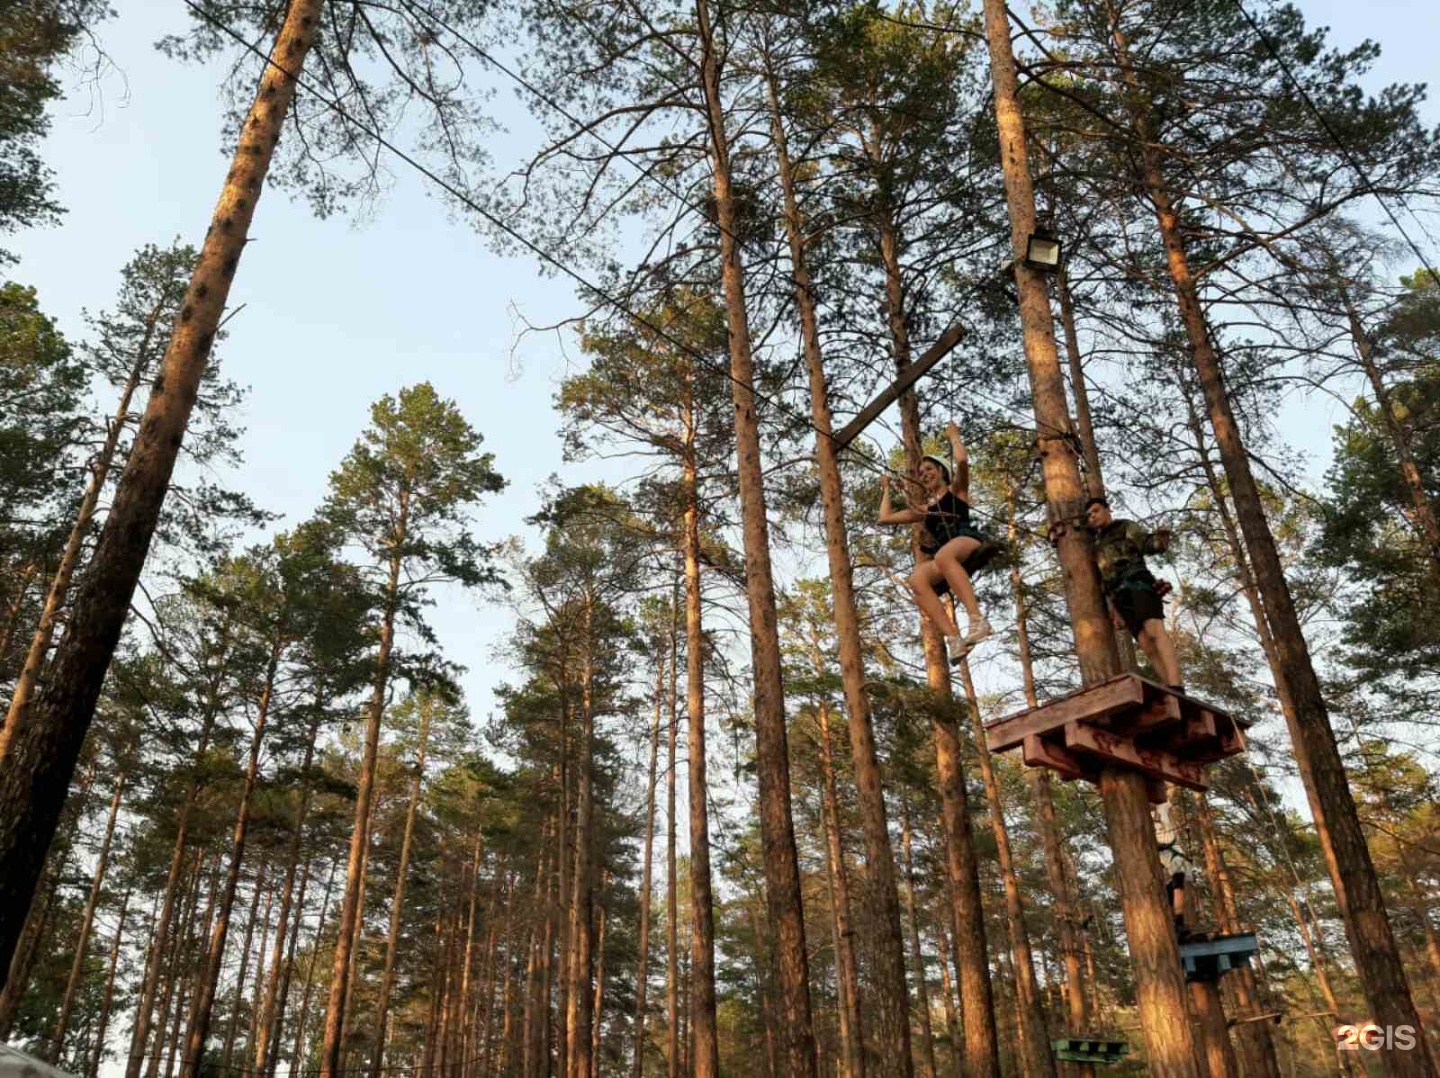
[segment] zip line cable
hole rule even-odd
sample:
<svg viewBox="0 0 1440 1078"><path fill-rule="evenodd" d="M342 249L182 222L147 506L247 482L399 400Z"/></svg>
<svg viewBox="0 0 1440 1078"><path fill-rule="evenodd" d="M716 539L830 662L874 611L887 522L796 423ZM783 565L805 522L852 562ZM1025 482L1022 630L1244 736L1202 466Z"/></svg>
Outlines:
<svg viewBox="0 0 1440 1078"><path fill-rule="evenodd" d="M273 67L342 119L523 247L597 297L616 311L651 331L699 364L733 383L758 401L834 442L834 433L822 430L798 411L743 382L726 367L714 362L652 321L634 311L618 298L591 282L566 263L546 250L389 140L382 133L360 121L336 99L320 91L301 74L287 69L226 23L202 7L194 0L183 0L192 12L261 60L266 66ZM864 457L854 456L862 465L876 475L892 475L909 482L910 475ZM1010 523L971 505L972 511L997 523ZM1073 438L1072 432L1058 431L1049 437ZM1036 537L1049 539L1045 534L1034 529L1022 528ZM982 286L976 285L970 292L979 291Z"/></svg>

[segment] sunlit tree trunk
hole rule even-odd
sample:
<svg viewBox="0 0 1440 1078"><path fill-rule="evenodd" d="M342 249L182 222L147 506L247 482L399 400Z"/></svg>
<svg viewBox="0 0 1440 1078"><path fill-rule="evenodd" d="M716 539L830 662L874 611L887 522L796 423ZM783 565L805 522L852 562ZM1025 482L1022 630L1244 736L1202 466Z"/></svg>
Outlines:
<svg viewBox="0 0 1440 1078"><path fill-rule="evenodd" d="M1317 832L1372 1020L1380 1026L1421 1028L1367 843L1362 830L1324 698L1229 395L1219 357L1212 342L1181 230L1180 215L1162 171L1159 149L1151 134L1125 36L1112 16L1111 36L1117 62L1131 92L1126 100L1141 152L1141 179L1154 211L1178 308L1237 515L1294 710L1289 732L1299 772L1309 795ZM1377 1051L1388 1074L1401 1078L1432 1073L1427 1051L1400 1051L1389 1041Z"/></svg>
<svg viewBox="0 0 1440 1078"><path fill-rule="evenodd" d="M764 876L780 986L780 1010L785 1066L790 1078L815 1078L816 1052L812 1021L800 877L790 801L789 760L777 618L770 547L743 263L735 235L738 224L733 197L728 123L721 95L721 55L711 23L709 0L695 0L696 26L702 51L700 73L708 124L714 198L720 237L722 283L728 322L744 564L751 640L758 804Z"/></svg>
<svg viewBox="0 0 1440 1078"><path fill-rule="evenodd" d="M928 980L921 943L915 892L911 827L908 805L901 800L902 850L906 911L909 921L910 953L916 987L916 1001L921 1023L920 1072L927 1078L935 1078L936 1066Z"/></svg>
<svg viewBox="0 0 1440 1078"><path fill-rule="evenodd" d="M1004 0L984 0L984 12L1002 169L1010 219L1013 265L1050 522L1062 525L1055 542L1082 678L1087 684L1109 678L1121 669L1088 533L1072 525L1082 511L1085 495L1075 452L1069 442L1072 427L1056 345L1050 300L1043 277L1023 260L1037 222L1008 16ZM1161 884L1161 873L1144 780L1136 772L1106 765L1099 778L1149 1066L1155 1078L1197 1078L1197 1062L1173 922Z"/></svg>
<svg viewBox="0 0 1440 1078"><path fill-rule="evenodd" d="M859 983L851 915L849 876L844 854L830 732L828 705L821 703L819 711L822 777L822 825L825 835L827 873L830 884L834 928L840 1016L839 1024L848 1078L864 1078L866 1072L863 1039L864 1026L859 995Z"/></svg>
<svg viewBox="0 0 1440 1078"><path fill-rule="evenodd" d="M430 728L435 703L433 698L427 697L421 701L416 765L410 780L405 821L391 906L384 961L376 1006L375 1033L369 1070L370 1078L380 1078L388 1037L388 1019L390 999L394 984L396 962L408 872L413 842L416 816L418 811Z"/></svg>
<svg viewBox="0 0 1440 1078"><path fill-rule="evenodd" d="M265 868L262 864L254 886L252 901L239 951L240 963L232 993L230 1010L221 1058L221 1073L228 1073L232 1062L234 1046L238 1035L241 1004L249 972L251 949L255 927L260 917L260 902L265 890L264 884Z"/></svg>
<svg viewBox="0 0 1440 1078"><path fill-rule="evenodd" d="M638 951L635 988L636 1000L631 1078L644 1078L644 1063L646 1040L647 999L649 976L653 852L657 797L658 751L663 709L664 682L666 667L664 653L657 650L652 727L647 783L646 819L642 859L642 879L639 897Z"/></svg>
<svg viewBox="0 0 1440 1078"><path fill-rule="evenodd" d="M128 775L122 768L117 775L93 878L75 945L71 967L67 978L59 1012L46 1055L50 1062L57 1062L62 1058L77 990L83 975L94 918L106 876L117 819Z"/></svg>
<svg viewBox="0 0 1440 1078"><path fill-rule="evenodd" d="M132 895L128 889L123 896L117 918L116 927L110 951L104 989L89 1058L84 1072L87 1078L98 1078L99 1070L104 1057L107 1032L114 1002L117 975L124 938L124 931Z"/></svg>
<svg viewBox="0 0 1440 1078"><path fill-rule="evenodd" d="M26 721L6 724L0 756L0 972L8 968L53 837L105 676L129 610L239 259L246 243L255 206L319 20L323 0L295 0L289 6L271 52L275 62L265 67L169 344L96 549L74 603L67 630L51 664L45 689L31 704Z"/></svg>

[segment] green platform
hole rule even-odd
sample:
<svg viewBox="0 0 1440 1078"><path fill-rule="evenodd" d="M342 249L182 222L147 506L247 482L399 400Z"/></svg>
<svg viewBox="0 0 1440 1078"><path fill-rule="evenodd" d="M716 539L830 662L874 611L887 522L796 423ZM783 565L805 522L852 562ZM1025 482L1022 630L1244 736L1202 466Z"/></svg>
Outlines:
<svg viewBox="0 0 1440 1078"><path fill-rule="evenodd" d="M1060 1061L1101 1064L1108 1065L1119 1063L1129 1051L1128 1042L1096 1038L1067 1038L1053 1041L1052 1046L1055 1058Z"/></svg>

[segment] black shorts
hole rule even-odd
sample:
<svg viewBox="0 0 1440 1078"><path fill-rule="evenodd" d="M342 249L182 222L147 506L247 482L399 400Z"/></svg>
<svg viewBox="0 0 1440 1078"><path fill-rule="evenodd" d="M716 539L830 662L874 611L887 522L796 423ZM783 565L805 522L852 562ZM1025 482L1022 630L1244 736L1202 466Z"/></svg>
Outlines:
<svg viewBox="0 0 1440 1078"><path fill-rule="evenodd" d="M1133 581L1109 594L1110 600L1133 636L1138 638L1146 622L1152 620L1164 620L1164 603L1151 582Z"/></svg>

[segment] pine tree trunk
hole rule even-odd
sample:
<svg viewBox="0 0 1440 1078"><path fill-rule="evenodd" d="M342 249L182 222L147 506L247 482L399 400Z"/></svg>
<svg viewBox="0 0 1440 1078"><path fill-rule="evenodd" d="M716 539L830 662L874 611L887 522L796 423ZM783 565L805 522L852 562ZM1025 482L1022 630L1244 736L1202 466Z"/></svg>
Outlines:
<svg viewBox="0 0 1440 1078"><path fill-rule="evenodd" d="M1035 972L1030 940L1024 917L1024 906L1014 865L998 782L995 775L968 661L962 661L960 671L997 850L997 861L1005 900L1006 920L1016 978L1016 1002L1021 1036L1020 1053L1024 1064L1023 1072L1031 1078L1055 1078L1056 1071L1047 1032L1043 1004Z"/></svg>
<svg viewBox="0 0 1440 1078"><path fill-rule="evenodd" d="M591 1048L590 1055L590 1070L588 1078L600 1078L600 1056L605 980L605 959L606 909L604 903L608 877L602 879L598 908L598 926L596 936L596 961Z"/></svg>
<svg viewBox="0 0 1440 1078"><path fill-rule="evenodd" d="M263 1028L257 1031L256 1059L264 1055L263 1061L255 1066L254 1073L261 1078L274 1078L284 1030L284 1020L296 963L299 938L312 866L312 860L307 857L302 868L298 892L294 901L280 977L272 1000L268 985L265 999L261 1005Z"/></svg>
<svg viewBox="0 0 1440 1078"><path fill-rule="evenodd" d="M859 982L852 925L848 870L844 857L829 722L829 707L822 703L818 712L821 735L822 796L822 826L825 833L826 864L831 894L839 991L840 1027L847 1078L865 1078L864 1026L859 997Z"/></svg>
<svg viewBox="0 0 1440 1078"><path fill-rule="evenodd" d="M809 377L812 425L816 428L815 457L819 477L842 687L845 699L857 795L865 844L868 882L864 894L873 905L866 918L874 931L872 989L867 1000L873 1017L870 1024L880 1075L905 1077L912 1072L908 994L906 989L900 907L882 780L866 688L860 630L845 519L844 495L835 442L812 283L808 268L802 215L797 201L790 158L773 73L766 71L772 133L776 148L796 302Z"/></svg>
<svg viewBox="0 0 1440 1078"><path fill-rule="evenodd" d="M1218 981L1189 983L1188 989L1197 1025L1202 1056L1209 1078L1238 1078L1238 1064L1230 1040L1227 1020L1222 1003Z"/></svg>
<svg viewBox="0 0 1440 1078"><path fill-rule="evenodd" d="M1063 524L1056 542L1082 678L1088 684L1119 672L1118 655L1087 531L1069 524L1083 509L1084 493L1077 458L1069 440L1072 429L1056 347L1050 303L1043 278L1023 260L1037 220L1005 0L985 0L984 9L1002 166L1010 218L1014 271L1051 523ZM1184 982L1173 925L1161 885L1161 873L1144 780L1136 773L1108 766L1101 771L1100 782L1135 982L1148 1067L1155 1078L1197 1078L1195 1042L1188 1021Z"/></svg>
<svg viewBox="0 0 1440 1078"><path fill-rule="evenodd" d="M1235 998L1236 1017L1243 1023L1237 1027L1241 1061L1246 1078L1279 1078L1279 1068L1269 1023L1258 1019L1261 1011L1257 998L1256 971L1247 965L1234 970L1226 979ZM1213 893L1216 921L1221 931L1228 934L1239 932L1240 924L1223 852L1215 831L1213 817L1207 797L1203 793L1197 797L1196 819L1199 827L1207 875Z"/></svg>
<svg viewBox="0 0 1440 1078"><path fill-rule="evenodd" d="M187 849L191 819L204 788L202 765L209 751L214 725L221 706L221 690L231 650L231 626L228 618L222 625L214 672L208 684L193 764L194 774L185 800L182 804L176 822L176 834L170 861L161 909L147 955L146 968L136 1008L125 1078L139 1078L145 1052L151 1033L151 1026L164 960L168 953L177 897L179 891Z"/></svg>
<svg viewBox="0 0 1440 1078"><path fill-rule="evenodd" d="M206 958L202 969L200 987L190 1019L182 1078L197 1078L209 1029L218 984L221 973L230 920L246 846L252 801L258 778L260 755L267 725L282 644L277 640L272 645L257 709L244 784L233 830L231 853L225 886L219 904Z"/></svg>
<svg viewBox="0 0 1440 1078"><path fill-rule="evenodd" d="M286 72L301 70L317 25L322 0L293 0L274 46L275 64L267 67L247 120L151 398L62 641L53 659L46 688L31 704L28 721L8 724L4 732L7 744L0 762L0 971L8 970L95 708L102 682L120 635L146 557L172 471L268 166L294 92L295 78Z"/></svg>
<svg viewBox="0 0 1440 1078"><path fill-rule="evenodd" d="M741 254L736 239L737 220L731 187L730 149L721 94L721 62L710 20L708 0L696 0L697 27L702 50L701 75L708 119L713 184L721 246L721 271L728 323L745 574L751 636L757 783L763 866L780 983L782 1031L786 1069L791 1078L815 1078L816 1049L812 1023L800 877L790 801L789 760L776 609L757 412L753 384L753 364Z"/></svg>
<svg viewBox="0 0 1440 1078"><path fill-rule="evenodd" d="M260 1009L267 972L266 958L276 893L272 886L266 889L264 913L261 918L261 936L259 949L256 956L256 972L251 993L249 1041L246 1045L243 1059L253 1059L259 1034ZM232 1047L231 1034L227 1031L226 1057L231 1057ZM276 938L283 938L280 930L281 926L276 926ZM240 994L237 989L237 1014ZM266 874L262 871L262 880ZM241 1069L246 1069L243 1063Z"/></svg>
<svg viewBox="0 0 1440 1078"><path fill-rule="evenodd" d="M1071 1036L1086 1036L1089 1032L1089 1004L1086 979L1082 976L1080 947L1076 938L1076 917L1071 884L1064 867L1064 840L1056 816L1050 771L1043 768L1031 768L1027 775L1036 805L1036 818L1052 898L1055 918L1058 923L1065 974L1065 1000ZM1018 649L1023 689L1028 707L1039 707L1034 675L1028 624L1028 612L1023 583L1018 565L1011 565L1010 578L1015 608ZM1008 535L1012 546L1019 540L1013 497L1009 507ZM1075 1064L1077 1074L1084 1078L1094 1078L1094 1065Z"/></svg>
<svg viewBox="0 0 1440 1078"><path fill-rule="evenodd" d="M922 615L920 625L927 680L933 699L932 727L946 841L948 881L960 963L957 972L964 1022L966 1074L978 1078L1000 1078L999 1046L990 981L989 952L973 837L970 828L959 728L954 715L949 665L939 629ZM882 204L875 213L880 259L886 278L885 309L897 373L904 373L911 363L911 349L904 302L904 284L900 259L901 239L890 211ZM898 400L908 473L916 473L922 454L919 408L914 389L904 392ZM920 548L920 527L912 528L911 549L917 564L928 557Z"/></svg>
<svg viewBox="0 0 1440 1078"><path fill-rule="evenodd" d="M303 911L305 886L302 881L298 903L294 901L295 876L302 857L302 849L313 786L312 768L323 712L324 689L322 685L316 690L315 714L310 725L303 761L301 765L302 785L285 876L281 891L279 915L269 973L259 1011L253 1064L255 1075L270 1074L269 1058L278 1048L280 1037L280 1018L283 1014L284 1001L280 988L283 973L287 991L293 962L294 932L290 932L289 960L285 959L287 931L293 909L297 927ZM306 858L304 877L308 879L310 861Z"/></svg>
<svg viewBox="0 0 1440 1078"><path fill-rule="evenodd" d="M83 976L91 931L107 871L115 828L127 778L126 772L121 770L117 775L101 846L97 859L97 863L74 951L71 967L66 982L59 1013L46 1055L49 1062L56 1063L62 1058L77 989Z"/></svg>
<svg viewBox="0 0 1440 1078"><path fill-rule="evenodd" d="M28 986L35 961L46 933L58 888L60 863L58 859L47 872L48 877L28 912L20 942L10 962L8 980L0 996L0 1042L8 1041L22 999Z"/></svg>
<svg viewBox="0 0 1440 1078"><path fill-rule="evenodd" d="M1057 292L1075 410L1077 433L1080 439L1087 473L1085 485L1089 496L1104 497L1105 489L1102 467L1095 435L1074 313L1074 308L1068 282L1068 275L1063 263L1056 275Z"/></svg>
<svg viewBox="0 0 1440 1078"><path fill-rule="evenodd" d="M421 714L416 765L410 781L406 815L392 900L381 980L376 1003L375 1036L369 1070L370 1078L381 1078L387 1041L389 1005L395 979L395 969L408 873L433 709L433 700L425 697L420 706Z"/></svg>
<svg viewBox="0 0 1440 1078"><path fill-rule="evenodd" d="M197 1012L204 986L207 950L214 926L217 900L220 893L220 859L217 854L210 876L210 882L204 915L197 931L191 931L182 950L183 962L172 976L178 982L171 1019L171 1026L165 1048L163 1070L164 1078L171 1078L181 1048L188 1038L184 1035L188 1027L182 1023L188 1013L193 1016ZM160 1074L158 1044L156 1058L152 1063L153 1074ZM185 1002L188 998L191 1002L187 1010Z"/></svg>
<svg viewBox="0 0 1440 1078"><path fill-rule="evenodd" d="M646 821L643 846L638 936L638 951L635 988L636 1004L634 1024L634 1045L630 1078L643 1078L646 1041L647 996L649 979L651 904L653 889L652 869L657 797L658 753L663 707L664 680L666 665L663 653L658 653L656 664L656 677L647 787Z"/></svg>
<svg viewBox="0 0 1440 1078"><path fill-rule="evenodd" d="M308 1072L309 1068L305 1066L304 1048L316 974L322 942L325 936L325 923L338 870L338 862L332 861L324 894L322 898L316 932L312 941L311 954L307 967L300 1008L295 1025L295 1037L291 1061L290 1074L298 1074L303 1070ZM276 1067L272 1058L272 1073ZM337 907L337 924L340 911Z"/></svg>
<svg viewBox="0 0 1440 1078"><path fill-rule="evenodd" d="M910 951L916 986L916 997L921 1025L921 1038L920 1071L924 1078L935 1078L936 1068L933 1031L927 974L921 945L915 893L910 819L907 802L901 801L902 849L906 910L909 921Z"/></svg>
<svg viewBox="0 0 1440 1078"><path fill-rule="evenodd" d="M151 343L161 312L158 306L150 314L139 350L124 387L115 413L107 426L106 438L90 469L90 475L58 565L47 592L40 617L21 670L14 685L6 717L0 724L0 762L7 754L11 732L23 728L35 687L39 680L81 553L118 448L120 436L127 422L131 399L149 362Z"/></svg>
<svg viewBox="0 0 1440 1078"><path fill-rule="evenodd" d="M677 654L676 637L672 635L672 680L669 711L667 790L666 899L666 981L667 1035L666 1044L667 1078L680 1078L680 1045L679 958L676 795L678 778L677 755L679 722L676 680Z"/></svg>
<svg viewBox="0 0 1440 1078"><path fill-rule="evenodd" d="M473 1046L477 1005L474 1000L473 970L474 964L474 949L479 891L479 875L484 852L484 836L483 827L477 825L473 857L468 875L468 908L461 987L462 1021L460 1034L461 1054L466 1070L471 1067L476 1057Z"/></svg>
<svg viewBox="0 0 1440 1078"><path fill-rule="evenodd" d="M713 895L708 816L707 750L704 672L705 650L702 608L700 510L695 442L697 424L692 380L687 384L681 482L683 505L683 558L685 585L686 707L688 747L688 793L690 856L690 956L693 984L689 1011L693 1038L693 1078L719 1078L719 1050L716 1009Z"/></svg>
<svg viewBox="0 0 1440 1078"><path fill-rule="evenodd" d="M251 905L239 951L240 963L232 993L230 1010L222 1052L220 1072L229 1075L233 1056L234 1045L238 1035L240 1010L249 973L251 949L255 927L260 918L260 903L264 890L264 876L265 866L262 865L254 885Z"/></svg>
<svg viewBox="0 0 1440 1078"><path fill-rule="evenodd" d="M403 558L402 549L408 537L409 488L401 490L399 512L390 540L390 556L372 693L369 706L344 891L333 963L332 981L326 1010L319 1078L339 1078L345 1026L350 1006L351 972L361 926L365 863L368 859L378 748L390 676L390 661L394 640Z"/></svg>
<svg viewBox="0 0 1440 1078"><path fill-rule="evenodd" d="M132 1060L144 1065L146 1074L152 1078L158 1072L159 1062L176 990L176 982L184 955L188 952L205 873L204 850L196 850L184 881L185 890L181 896L176 924L179 930L164 956L160 956L156 973L158 978L159 990L153 1027L146 1039L137 1046L132 1042Z"/></svg>
<svg viewBox="0 0 1440 1078"><path fill-rule="evenodd" d="M943 1001L946 1017L947 1038L951 1055L951 1069L957 1078L963 1078L962 1062L963 1035L956 1003L955 987L950 972L950 936L945 927L946 918L942 916L935 921L940 959L939 963Z"/></svg>
<svg viewBox="0 0 1440 1078"><path fill-rule="evenodd" d="M1376 402L1397 458L1402 479L1411 497L1417 526L1429 549L1431 558L1440 566L1440 521L1425 489L1423 479L1416 463L1408 434L1402 425L1373 355L1373 347L1349 292L1341 287L1353 343L1362 366L1375 394Z"/></svg>
<svg viewBox="0 0 1440 1078"><path fill-rule="evenodd" d="M1159 153L1136 99L1131 106L1131 120L1142 147L1143 184L1153 205L1180 314L1243 535L1295 713L1289 730L1298 768L1311 799L1317 832L1372 1020L1382 1026L1421 1028L1364 834L1361 827L1321 689L1231 403L1220 361L1212 342L1180 228L1180 220L1161 168ZM1432 1069L1425 1052L1402 1051L1382 1046L1378 1053L1387 1073L1398 1078L1428 1074ZM1111 30L1122 73L1134 87L1126 40L1116 27Z"/></svg>
<svg viewBox="0 0 1440 1078"><path fill-rule="evenodd" d="M98 1078L99 1070L104 1058L106 1038L114 1001L118 965L123 943L124 931L132 893L128 889L122 898L109 957L105 985L91 1049L84 1073L87 1078Z"/></svg>
<svg viewBox="0 0 1440 1078"><path fill-rule="evenodd" d="M593 653L594 645L591 598L587 595L584 602L582 631L584 652L581 693L581 726L578 758L577 803L574 867L569 914L569 950L566 1024L567 1078L590 1078L593 1010L594 936L594 801L593 786L594 748Z"/></svg>

